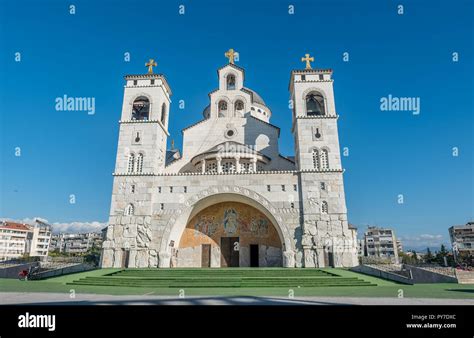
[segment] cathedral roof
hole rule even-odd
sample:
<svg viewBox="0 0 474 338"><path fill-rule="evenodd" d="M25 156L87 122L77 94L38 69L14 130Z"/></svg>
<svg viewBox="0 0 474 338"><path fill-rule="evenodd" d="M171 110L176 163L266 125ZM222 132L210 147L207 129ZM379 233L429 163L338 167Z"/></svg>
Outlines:
<svg viewBox="0 0 474 338"><path fill-rule="evenodd" d="M260 95L258 93L251 89L246 87L243 87L242 90L245 91L249 92L252 96L252 99L253 103L262 104L260 105L266 106L265 102L264 101Z"/></svg>
<svg viewBox="0 0 474 338"><path fill-rule="evenodd" d="M212 154L219 154L221 155L227 153L253 154L258 155L267 160L271 159L267 156L254 149L253 148L241 143L233 141L226 141L214 146L207 150L193 157L190 162L192 162L199 157L203 155Z"/></svg>

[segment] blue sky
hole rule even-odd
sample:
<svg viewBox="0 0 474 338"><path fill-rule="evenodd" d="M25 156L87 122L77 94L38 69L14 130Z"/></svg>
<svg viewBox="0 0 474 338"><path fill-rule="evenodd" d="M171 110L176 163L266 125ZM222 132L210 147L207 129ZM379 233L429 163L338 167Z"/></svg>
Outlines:
<svg viewBox="0 0 474 338"><path fill-rule="evenodd" d="M169 130L177 146L181 147L181 129L201 119L201 112L208 103L207 94L218 86L216 69L226 63L223 53L230 47L241 53L238 65L246 69L246 85L259 93L273 112L272 123L282 128L280 144L282 155L293 155L293 139L290 131L291 113L288 107L288 83L291 69L303 68L300 57L309 52L316 57L315 67L334 69L334 83L341 147L349 147L349 156L343 157L344 175L349 218L362 232L368 224L393 227L409 246L435 245L448 239L448 226L465 223L474 218L473 137L473 5L471 1L404 1L404 15L397 15L398 2L388 1L195 1L169 2L165 5L150 1L73 1L77 13L69 14L69 2L61 1L0 1L0 52L1 171L0 217L15 219L41 217L70 229L92 222L106 222L108 217L124 81L123 75L147 72L143 63L153 56L158 62L157 72L165 74L173 91ZM55 98L63 96L95 97L97 113L55 111ZM405 111L380 111L380 98L390 95L400 97L418 97L422 103L419 116ZM288 15L288 3L295 5L295 15ZM185 4L185 15L178 15L179 4ZM460 156L452 157L452 147L458 147ZM452 52L459 52L459 62L453 62ZM176 103L185 100L186 108L181 111ZM398 194L404 195L404 204L397 204ZM349 52L349 62L343 62L343 52ZM130 62L123 61L126 51L132 56ZM76 204L69 203L70 194L75 195ZM15 62L16 52L21 53L21 62ZM21 148L21 156L15 156L16 147Z"/></svg>

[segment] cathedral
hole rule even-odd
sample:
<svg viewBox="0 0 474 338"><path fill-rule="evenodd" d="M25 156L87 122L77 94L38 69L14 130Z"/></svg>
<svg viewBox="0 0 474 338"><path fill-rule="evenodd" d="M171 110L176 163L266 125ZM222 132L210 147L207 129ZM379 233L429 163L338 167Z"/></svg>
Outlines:
<svg viewBox="0 0 474 338"><path fill-rule="evenodd" d="M177 118L170 113L172 91L164 75L153 73L154 59L145 64L149 73L141 75L127 75L121 116L109 222L101 258L101 267L131 268L218 267L349 267L357 265L356 229L348 225L337 124L338 117L334 102L332 69L312 69L313 58L307 54L300 60L305 63L304 69L291 71L289 85L291 111L278 113L292 114L291 132L294 138L294 157L283 156L279 151L280 128L271 123L272 111L257 92L245 86L245 70L234 63L236 53L231 48L225 55L229 62L217 70L217 88L209 93L209 103L202 111L202 119L182 130L182 151L167 146L169 118Z"/></svg>

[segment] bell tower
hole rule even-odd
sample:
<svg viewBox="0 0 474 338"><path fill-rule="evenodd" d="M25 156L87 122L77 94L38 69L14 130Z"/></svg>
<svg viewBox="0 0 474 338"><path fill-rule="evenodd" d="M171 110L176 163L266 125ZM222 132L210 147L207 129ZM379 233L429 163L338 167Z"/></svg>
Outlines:
<svg viewBox="0 0 474 338"><path fill-rule="evenodd" d="M157 63L152 59L146 64L149 73L141 75L125 75L126 82L120 123L119 140L116 162L115 173L122 174L156 174L163 171L165 164L167 140L169 135L168 129L171 90L163 74L153 74L153 68Z"/></svg>
<svg viewBox="0 0 474 338"><path fill-rule="evenodd" d="M337 123L338 116L336 112L333 89L332 69L313 69L311 63L315 59L308 54L300 60L306 64L305 69L292 70L289 88L293 106L292 127L295 143L295 157L297 169L299 173L300 196L302 215L302 247L305 267L346 266L353 266L357 256L355 250L355 230L349 229L348 226L338 134Z"/></svg>

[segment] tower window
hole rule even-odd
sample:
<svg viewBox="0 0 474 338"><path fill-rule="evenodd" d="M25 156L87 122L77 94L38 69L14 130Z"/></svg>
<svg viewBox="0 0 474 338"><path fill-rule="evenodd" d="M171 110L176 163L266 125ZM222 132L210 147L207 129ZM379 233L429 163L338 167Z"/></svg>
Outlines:
<svg viewBox="0 0 474 338"><path fill-rule="evenodd" d="M234 75L228 75L227 78L227 90L235 90L236 86L236 80Z"/></svg>
<svg viewBox="0 0 474 338"><path fill-rule="evenodd" d="M320 93L314 92L316 93L311 93L307 95L305 100L306 102L306 108L307 116L312 116L325 115L324 99L322 95Z"/></svg>
<svg viewBox="0 0 474 338"><path fill-rule="evenodd" d="M185 185L183 189L184 193L187 193L187 188Z"/></svg>
<svg viewBox="0 0 474 338"><path fill-rule="evenodd" d="M133 215L134 215L134 208L133 204L128 204L126 208L125 209L124 215L128 216Z"/></svg>
<svg viewBox="0 0 474 338"><path fill-rule="evenodd" d="M218 104L218 117L225 117L227 113L227 102L222 100Z"/></svg>
<svg viewBox="0 0 474 338"><path fill-rule="evenodd" d="M322 201L321 206L321 213L324 214L328 214L328 203L326 201Z"/></svg>
<svg viewBox="0 0 474 338"><path fill-rule="evenodd" d="M151 85L154 85L155 83L155 79L151 79L150 82Z"/></svg>
<svg viewBox="0 0 474 338"><path fill-rule="evenodd" d="M321 162L321 168L324 169L329 169L328 156L328 151L327 149L323 149L321 152L321 159L320 164Z"/></svg>
<svg viewBox="0 0 474 338"><path fill-rule="evenodd" d="M293 186L294 191L297 191L297 185L296 184L294 185Z"/></svg>
<svg viewBox="0 0 474 338"><path fill-rule="evenodd" d="M134 80L133 83L134 86L138 85L137 84L137 80Z"/></svg>
<svg viewBox="0 0 474 338"><path fill-rule="evenodd" d="M324 75L323 74L319 74L319 80L324 80Z"/></svg>
<svg viewBox="0 0 474 338"><path fill-rule="evenodd" d="M312 156L313 168L317 170L321 169L320 168L319 155L319 151L317 149L313 149L312 152Z"/></svg>
<svg viewBox="0 0 474 338"><path fill-rule="evenodd" d="M301 80L304 81L306 80L306 76L305 75L301 75Z"/></svg>
<svg viewBox="0 0 474 338"><path fill-rule="evenodd" d="M267 191L270 192L271 190L271 186L269 185L267 185Z"/></svg>
<svg viewBox="0 0 474 338"><path fill-rule="evenodd" d="M294 202L290 203L290 206L293 210L294 208L294 203L292 203Z"/></svg>
<svg viewBox="0 0 474 338"><path fill-rule="evenodd" d="M148 120L149 118L150 103L148 98L144 96L139 96L141 97L136 98L134 102L133 101L132 112L132 120Z"/></svg>
<svg viewBox="0 0 474 338"><path fill-rule="evenodd" d="M237 100L235 103L234 108L235 112L235 116L242 117L244 112L244 104L241 100Z"/></svg>
<svg viewBox="0 0 474 338"><path fill-rule="evenodd" d="M166 104L164 103L162 104L161 113L161 122L164 126L166 119Z"/></svg>
<svg viewBox="0 0 474 338"><path fill-rule="evenodd" d="M326 186L325 182L320 182L320 186L321 190L326 190Z"/></svg>
<svg viewBox="0 0 474 338"><path fill-rule="evenodd" d="M130 190L132 194L135 193L135 186L133 183L130 188Z"/></svg>
<svg viewBox="0 0 474 338"><path fill-rule="evenodd" d="M162 202L160 205L160 210L164 210L164 205Z"/></svg>
<svg viewBox="0 0 474 338"><path fill-rule="evenodd" d="M171 185L169 188L170 193L173 193L173 188Z"/></svg>
<svg viewBox="0 0 474 338"><path fill-rule="evenodd" d="M162 192L162 188L160 187L158 187L158 193L161 193Z"/></svg>
<svg viewBox="0 0 474 338"><path fill-rule="evenodd" d="M137 173L142 173L143 167L143 159L144 155L141 153L139 153L137 157L136 170Z"/></svg>
<svg viewBox="0 0 474 338"><path fill-rule="evenodd" d="M134 172L135 156L133 153L130 153L128 159L128 164L127 171L128 173L132 173Z"/></svg>
<svg viewBox="0 0 474 338"><path fill-rule="evenodd" d="M286 189L285 185L281 185L281 188L284 193L286 190Z"/></svg>

